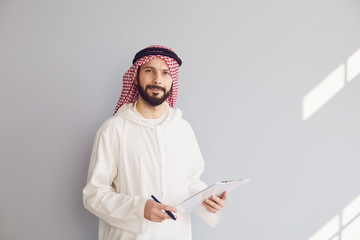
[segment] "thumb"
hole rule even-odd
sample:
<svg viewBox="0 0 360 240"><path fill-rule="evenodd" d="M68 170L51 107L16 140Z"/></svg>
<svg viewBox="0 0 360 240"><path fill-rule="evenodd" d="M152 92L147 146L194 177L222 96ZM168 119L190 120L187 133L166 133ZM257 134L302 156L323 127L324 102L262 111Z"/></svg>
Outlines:
<svg viewBox="0 0 360 240"><path fill-rule="evenodd" d="M221 198L224 202L227 198L227 191L224 191L221 197Z"/></svg>

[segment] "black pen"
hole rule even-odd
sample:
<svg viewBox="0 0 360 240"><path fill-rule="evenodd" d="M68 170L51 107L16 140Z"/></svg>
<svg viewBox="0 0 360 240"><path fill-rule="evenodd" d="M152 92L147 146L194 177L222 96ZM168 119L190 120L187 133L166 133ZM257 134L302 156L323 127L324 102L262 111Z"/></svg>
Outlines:
<svg viewBox="0 0 360 240"><path fill-rule="evenodd" d="M164 211L175 221L176 220L175 216L169 211ZM154 200L158 203L160 203L160 204L162 203L158 200L157 200L155 196L151 195L151 196L153 199Z"/></svg>

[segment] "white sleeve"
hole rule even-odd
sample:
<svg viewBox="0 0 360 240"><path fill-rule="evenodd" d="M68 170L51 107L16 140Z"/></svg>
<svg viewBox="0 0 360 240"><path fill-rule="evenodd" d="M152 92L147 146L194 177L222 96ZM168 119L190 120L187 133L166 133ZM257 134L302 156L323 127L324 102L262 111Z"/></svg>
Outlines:
<svg viewBox="0 0 360 240"><path fill-rule="evenodd" d="M190 154L191 158L189 164L189 175L188 173L189 190L190 196L191 196L207 187L204 182L199 179L204 170L204 161L200 150L194 133L191 128L190 145ZM200 216L200 217L212 227L216 227L219 221L220 217L220 210L216 213L212 213L207 210L204 206L200 206L202 207L194 212Z"/></svg>
<svg viewBox="0 0 360 240"><path fill-rule="evenodd" d="M139 196L130 196L120 193L115 192L113 182L118 173L116 163L118 148L116 142L112 136L110 129L102 130L99 129L96 135L90 161L87 183L83 190L83 203L86 209L109 224L118 228L135 233L143 233L147 230L148 222L144 217L144 209L147 199Z"/></svg>

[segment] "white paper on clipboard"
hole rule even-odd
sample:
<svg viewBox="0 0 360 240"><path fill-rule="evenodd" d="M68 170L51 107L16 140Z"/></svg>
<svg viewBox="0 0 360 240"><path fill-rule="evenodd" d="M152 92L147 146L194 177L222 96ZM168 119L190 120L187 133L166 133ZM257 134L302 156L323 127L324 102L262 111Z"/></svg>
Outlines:
<svg viewBox="0 0 360 240"><path fill-rule="evenodd" d="M232 180L216 182L212 185L195 194L182 202L178 205L175 207L178 209L178 213L185 213L192 212L201 207L203 202L206 198L210 198L213 194L219 196L225 191L229 192L237 188L250 181L249 179L241 179L239 180Z"/></svg>

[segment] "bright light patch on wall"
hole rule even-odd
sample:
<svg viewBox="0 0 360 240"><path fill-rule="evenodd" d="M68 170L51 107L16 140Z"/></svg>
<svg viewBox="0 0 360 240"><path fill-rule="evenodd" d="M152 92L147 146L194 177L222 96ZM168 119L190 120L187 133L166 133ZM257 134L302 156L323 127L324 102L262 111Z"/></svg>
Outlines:
<svg viewBox="0 0 360 240"><path fill-rule="evenodd" d="M308 239L311 240L329 240L336 235L339 231L340 221L340 217L338 216L336 216L333 218L320 229L310 238Z"/></svg>
<svg viewBox="0 0 360 240"><path fill-rule="evenodd" d="M356 198L346 206L343 210L342 214L342 218L343 224L347 224L352 220L359 214L360 214L360 195ZM358 239L360 240L360 238Z"/></svg>
<svg viewBox="0 0 360 240"><path fill-rule="evenodd" d="M346 71L347 75L347 80L348 82L352 80L358 75L360 74L360 49L357 50L357 51L348 58L346 64L347 62L347 67Z"/></svg>
<svg viewBox="0 0 360 240"><path fill-rule="evenodd" d="M354 220L348 227L343 230L341 236L341 240L359 240L360 238L360 218L358 218Z"/></svg>
<svg viewBox="0 0 360 240"><path fill-rule="evenodd" d="M360 48L348 58L346 62L338 67L324 79L324 80L308 93L304 96L302 106L302 120L304 121L308 119L332 98L339 91L343 88L346 82L348 83L358 76L360 75Z"/></svg>
<svg viewBox="0 0 360 240"><path fill-rule="evenodd" d="M360 240L360 195L352 201L346 206L343 208L342 212L334 217L322 227L312 236L308 240Z"/></svg>
<svg viewBox="0 0 360 240"><path fill-rule="evenodd" d="M304 96L303 100L302 119L305 121L310 117L317 111L328 101L345 86L345 66L346 65L342 64L333 71L321 82L307 94Z"/></svg>

